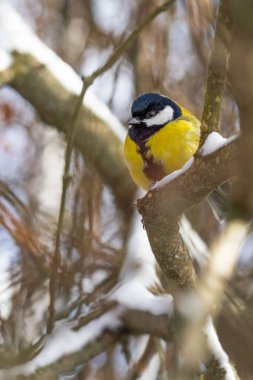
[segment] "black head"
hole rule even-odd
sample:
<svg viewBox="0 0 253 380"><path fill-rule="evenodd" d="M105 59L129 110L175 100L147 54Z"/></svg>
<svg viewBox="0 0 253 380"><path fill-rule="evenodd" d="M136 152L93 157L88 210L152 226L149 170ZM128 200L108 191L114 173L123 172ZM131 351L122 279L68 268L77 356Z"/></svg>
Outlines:
<svg viewBox="0 0 253 380"><path fill-rule="evenodd" d="M132 115L132 119L129 121L129 125L141 125L148 128L159 125L161 126L166 124L170 121L174 120L181 116L181 110L179 106L175 102L168 98L157 93L147 93L140 96L134 100L131 110Z"/></svg>

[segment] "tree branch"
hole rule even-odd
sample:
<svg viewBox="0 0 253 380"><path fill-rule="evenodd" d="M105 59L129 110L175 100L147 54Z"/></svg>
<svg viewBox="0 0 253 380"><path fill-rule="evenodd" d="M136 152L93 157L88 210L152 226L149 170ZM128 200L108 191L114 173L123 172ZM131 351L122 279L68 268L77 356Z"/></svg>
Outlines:
<svg viewBox="0 0 253 380"><path fill-rule="evenodd" d="M208 72L206 91L204 101L204 106L202 115L201 134L199 148L201 147L209 134L214 131L220 132L220 119L223 96L227 77L228 64L230 52L230 46L232 34L234 27L234 23L231 17L231 12L229 12L230 0L221 0L219 8L215 37L213 43L213 47Z"/></svg>
<svg viewBox="0 0 253 380"><path fill-rule="evenodd" d="M27 380L25 379L34 380L54 380L63 373L66 373L70 371L73 371L76 366L82 364L86 362L95 356L104 351L112 345L118 339L118 334L112 332L106 331L98 337L100 338L95 339L88 344L81 350L72 354L63 357L57 361L45 367L38 368L34 373L25 375L15 375L15 370L6 371L4 374L4 378L7 380ZM67 344L69 342L64 342Z"/></svg>
<svg viewBox="0 0 253 380"><path fill-rule="evenodd" d="M204 158L199 156L198 151L194 163L187 172L183 174L162 189L150 191L144 198L138 201L138 210L142 215L152 249L160 266L166 277L170 291L176 292L184 290L190 290L196 288L196 275L188 252L179 233L178 222L183 213L204 198L220 184L225 181L233 175L238 142L233 142ZM229 55L229 48L233 27L233 21L230 17L228 0L221 0L220 4L213 49L209 68L204 106L202 118L201 135L199 147L201 147L209 133L219 130L220 117ZM216 375L221 371L217 364L215 371ZM221 379L226 375L222 370Z"/></svg>
<svg viewBox="0 0 253 380"><path fill-rule="evenodd" d="M188 252L179 233L178 222L182 215L197 203L203 199L219 185L234 175L234 166L236 162L238 145L238 140L236 140L209 155L196 158L194 164L184 173L162 188L149 191L146 196L138 201L137 205L138 209L142 216L152 249L161 268L166 276L170 286L170 291L188 290L194 288L196 283L196 278L194 269Z"/></svg>
<svg viewBox="0 0 253 380"><path fill-rule="evenodd" d="M129 175L125 162L123 154L122 144L120 140L103 118L103 116L97 116L92 109L84 105L81 108L80 116L77 122L78 126L74 141L75 141L75 146L79 148L84 157L89 161L103 180L112 190L119 205L123 208L130 204L136 189ZM76 95L72 92L66 89L49 70L46 66L37 61L34 57L29 54L23 54L15 52L13 55L13 61L12 65L8 70L11 72L9 85L11 86L33 105L42 120L46 123L57 128L61 133L70 134L70 122L73 112L73 107L76 102ZM64 63L60 60L59 67L60 71ZM1 85L3 71L0 75L0 83ZM99 113L99 107L96 112Z"/></svg>
<svg viewBox="0 0 253 380"><path fill-rule="evenodd" d="M0 377L9 380L23 380L27 379L32 380L44 380L42 379L53 380L59 375L73 370L77 365L84 364L97 355L104 351L117 341L122 334L133 334L137 335L142 334L150 334L151 336L163 338L169 341L172 339L174 328L174 320L166 314L154 315L151 313L139 310L129 309L125 309L121 314L120 319L123 323L119 327L114 329L114 331L110 331L105 328L97 338L91 340L79 351L65 355L52 363L36 368L33 373L25 374L24 373L26 366L30 362L24 363L20 366L0 371ZM88 323L92 320L94 324L94 317L92 314L90 319L88 315L86 321L87 325L87 329L89 329ZM97 315L97 319L105 314L100 310ZM122 306L116 304L113 307L117 308ZM78 327L85 328L85 325L82 324ZM108 304L109 309L112 308ZM145 319L145 325L143 322Z"/></svg>

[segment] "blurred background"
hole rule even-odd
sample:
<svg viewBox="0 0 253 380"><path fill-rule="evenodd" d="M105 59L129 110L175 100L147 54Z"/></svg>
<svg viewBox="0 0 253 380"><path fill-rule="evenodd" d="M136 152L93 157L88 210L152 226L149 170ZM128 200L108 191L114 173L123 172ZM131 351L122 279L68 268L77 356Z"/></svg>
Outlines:
<svg viewBox="0 0 253 380"><path fill-rule="evenodd" d="M30 347L42 334L45 329L49 298L48 293L49 260L54 247L61 192L66 138L53 127L43 123L32 106L10 87L1 87L0 92L0 315L1 330L0 337L0 366L5 367L14 365L29 357ZM157 91L169 96L200 117L202 109L208 64L212 47L218 2L214 0L179 0L144 29L137 39L113 67L87 90L93 93L108 106L114 115L125 125L130 115L131 103L136 96L144 92ZM60 268L60 285L57 297L57 318L70 315L75 318L88 311L88 305L98 301L116 284L126 251L125 225L110 190L77 150L73 154L71 169L74 176L69 189L61 250L64 265ZM13 7L36 34L80 75L89 75L102 64L139 21L161 2L153 0L36 0L0 0ZM253 379L252 342L250 337L253 331L252 316L253 295L252 290L252 242L250 237L243 248L238 270L227 291L227 298L217 323L222 342L244 379ZM72 374L68 379L130 379L127 369L128 365L123 343L119 342L115 347ZM206 201L200 203L187 215L193 226L207 245L211 243L221 227L214 217ZM224 136L229 136L239 130L238 109L229 85L225 93L221 128ZM149 379L162 379L161 373ZM139 374L132 378L141 378L142 367ZM152 357L147 356L145 366ZM172 353L166 348L166 356Z"/></svg>

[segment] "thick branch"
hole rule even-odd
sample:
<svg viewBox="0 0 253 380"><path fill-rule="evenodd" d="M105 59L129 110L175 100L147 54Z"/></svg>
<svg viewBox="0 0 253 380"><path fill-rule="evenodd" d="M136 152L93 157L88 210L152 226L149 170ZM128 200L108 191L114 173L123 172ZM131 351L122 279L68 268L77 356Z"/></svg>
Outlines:
<svg viewBox="0 0 253 380"><path fill-rule="evenodd" d="M229 58L229 49L233 27L233 21L230 16L231 13L228 11L230 0L221 0L218 14L216 30L211 58L208 70L208 74L205 98L204 101L204 107L202 115L200 146L201 147L209 133L215 131L220 132L220 119L223 95L226 82L226 78Z"/></svg>
<svg viewBox="0 0 253 380"><path fill-rule="evenodd" d="M122 143L105 122L93 113L87 107L82 106L75 140L75 144L94 167L101 176L105 183L110 186L116 198L121 205L128 204L132 198L135 190L135 187L130 177L124 161ZM28 54L23 54L15 53L13 56L13 65L9 70L12 72L10 85L16 90L33 105L43 121L50 125L57 127L62 132L68 135L71 124L71 120L73 112L73 107L76 101L76 96L65 89L49 71L45 66L41 65L35 58Z"/></svg>
<svg viewBox="0 0 253 380"><path fill-rule="evenodd" d="M82 350L61 358L61 359L43 368L38 368L33 374L21 375L14 375L15 371L14 372L10 371L4 374L4 378L7 380L23 380L27 379L32 380L54 380L58 378L61 374L73 371L76 366L84 363L105 350L112 345L116 341L118 337L117 333L108 332L104 332L98 339L92 341ZM68 342L65 343L68 344Z"/></svg>
<svg viewBox="0 0 253 380"><path fill-rule="evenodd" d="M104 351L117 341L122 334L149 334L152 336L159 337L167 340L171 340L173 333L173 318L171 318L166 314L158 315L154 315L148 312L137 310L126 309L121 316L122 325L116 330L116 328L113 332L105 330L98 338L92 340L87 344L81 350L62 357L56 361L46 366L38 368L33 373L21 375L23 366L11 368L7 370L0 371L0 378L16 380L23 380L27 379L34 380L40 379L53 380L63 373L73 371L77 365L84 364L97 355ZM87 318L87 323L91 321ZM91 319L94 319L92 314ZM24 362L24 367L27 365ZM89 327L87 324L87 330Z"/></svg>
<svg viewBox="0 0 253 380"><path fill-rule="evenodd" d="M170 320L167 314L159 315L154 315L151 313L138 310L126 310L121 319L122 319L125 327L131 334L148 334L152 336L159 337L167 341L172 340L173 332L173 321Z"/></svg>
<svg viewBox="0 0 253 380"><path fill-rule="evenodd" d="M179 233L178 222L183 213L203 199L219 185L234 175L234 166L236 161L238 141L236 140L207 156L203 157L198 157L188 171L178 177L163 188L152 190L143 198L138 201L138 209L142 216L152 249L160 266L167 278L172 291L185 290L195 287L195 272L188 252Z"/></svg>

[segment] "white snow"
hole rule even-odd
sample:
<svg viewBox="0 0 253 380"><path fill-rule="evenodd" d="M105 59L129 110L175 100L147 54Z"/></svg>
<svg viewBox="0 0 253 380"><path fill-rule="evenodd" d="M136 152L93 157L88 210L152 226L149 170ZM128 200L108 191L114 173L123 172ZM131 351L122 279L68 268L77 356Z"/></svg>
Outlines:
<svg viewBox="0 0 253 380"><path fill-rule="evenodd" d="M168 184L177 177L187 171L192 165L194 161L194 157L191 157L184 165L181 169L173 171L173 172L168 175L164 177L159 181L154 184L151 189L153 190L156 189L160 188Z"/></svg>
<svg viewBox="0 0 253 380"><path fill-rule="evenodd" d="M225 376L225 380L236 380L236 375L229 361L228 355L226 353L223 349L221 344L218 338L217 334L213 325L211 317L209 317L207 321L206 325L204 328L204 333L206 334L207 344L211 352L217 360L220 365L221 369L222 367L226 372Z"/></svg>
<svg viewBox="0 0 253 380"><path fill-rule="evenodd" d="M121 324L119 317L121 313L121 309L119 308L111 311L92 321L83 327L76 331L72 330L73 324L60 322L56 325L53 331L47 340L42 350L31 360L23 365L21 365L9 370L0 370L0 379L8 378L8 376L16 376L19 374L29 374L33 373L38 369L46 366L56 361L65 356L78 351L101 334L106 329L114 330L119 328Z"/></svg>
<svg viewBox="0 0 253 380"><path fill-rule="evenodd" d="M210 154L224 146L231 142L236 138L237 138L237 135L232 136L228 138L225 138L222 136L217 132L211 132L207 137L203 145L200 150L200 155L205 156Z"/></svg>
<svg viewBox="0 0 253 380"><path fill-rule="evenodd" d="M82 80L71 67L62 60L36 36L33 32L24 22L17 12L9 5L3 2L0 2L0 34L2 37L0 40L0 49L6 53L6 55L10 55L13 51L17 51L21 53L29 53L35 57L40 63L46 66L51 73L66 89L74 94L80 94L82 86ZM122 142L125 139L126 132L122 125L114 115L110 112L109 108L98 99L95 95L88 91L85 96L84 105L88 108L109 126Z"/></svg>
<svg viewBox="0 0 253 380"><path fill-rule="evenodd" d="M119 302L123 306L129 309L138 310L150 313L154 315L160 315L164 314L171 315L173 310L172 301L172 297L169 295L155 295L153 294L141 284L138 280L134 280L121 286L113 292L110 298Z"/></svg>

